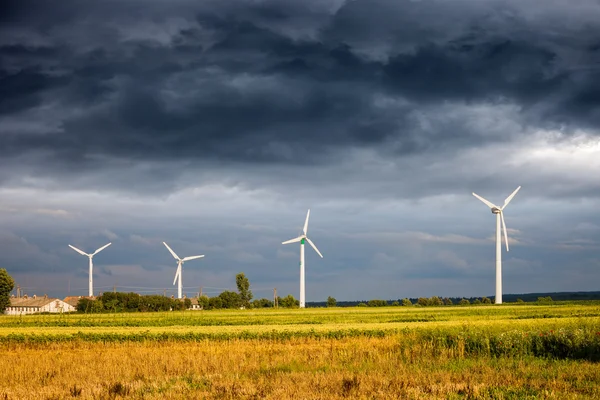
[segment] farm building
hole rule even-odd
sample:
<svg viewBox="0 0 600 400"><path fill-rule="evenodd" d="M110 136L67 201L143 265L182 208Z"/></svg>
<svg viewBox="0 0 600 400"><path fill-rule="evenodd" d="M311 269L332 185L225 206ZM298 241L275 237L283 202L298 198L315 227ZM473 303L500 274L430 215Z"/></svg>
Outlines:
<svg viewBox="0 0 600 400"><path fill-rule="evenodd" d="M29 297L26 295L20 298L12 297L10 300L10 306L5 310L5 314L12 315L31 314L45 312L56 313L76 311L76 308L69 304L57 298L50 298L46 296L38 297L36 295Z"/></svg>
<svg viewBox="0 0 600 400"><path fill-rule="evenodd" d="M189 310L201 310L203 309L201 303L200 305L197 298L190 298L191 302L191 306L190 306Z"/></svg>
<svg viewBox="0 0 600 400"><path fill-rule="evenodd" d="M95 297L83 296L67 296L69 297L65 297L63 301L68 304L72 306L76 309L78 304L79 300L83 298L87 299L91 299L91 300L95 299Z"/></svg>

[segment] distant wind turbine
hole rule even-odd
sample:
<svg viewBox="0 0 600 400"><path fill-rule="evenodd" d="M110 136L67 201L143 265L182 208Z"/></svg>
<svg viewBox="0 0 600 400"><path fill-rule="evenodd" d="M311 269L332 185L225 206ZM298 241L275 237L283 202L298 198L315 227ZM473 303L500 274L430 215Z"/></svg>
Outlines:
<svg viewBox="0 0 600 400"><path fill-rule="evenodd" d="M174 280L173 285L178 281L178 298L181 299L182 297L182 264L186 261L205 257L203 255L191 256L183 258L183 259L178 256L164 241L163 243L172 255L177 261L178 266L177 269Z"/></svg>
<svg viewBox="0 0 600 400"><path fill-rule="evenodd" d="M295 238L281 243L284 244L288 244L293 243L300 242L301 246L300 247L300 308L305 308L305 252L304 247L306 240L322 259L323 256L311 240L307 236L308 223L310 214L310 208L308 211L303 229L303 234L302 234Z"/></svg>
<svg viewBox="0 0 600 400"><path fill-rule="evenodd" d="M89 289L88 293L89 297L93 297L93 257L101 251L107 247L111 245L111 243L109 243L104 246L98 249L94 252L90 254L88 254L77 248L69 244L70 249L71 248L82 255L87 256L89 259Z"/></svg>
<svg viewBox="0 0 600 400"><path fill-rule="evenodd" d="M509 251L508 239L506 226L503 211L508 204L521 188L520 185L511 195L507 197L502 207L497 206L480 196L474 193L471 193L490 208L492 213L496 215L496 287L495 304L502 304L502 272L501 249L501 226L504 233L504 235L507 251Z"/></svg>

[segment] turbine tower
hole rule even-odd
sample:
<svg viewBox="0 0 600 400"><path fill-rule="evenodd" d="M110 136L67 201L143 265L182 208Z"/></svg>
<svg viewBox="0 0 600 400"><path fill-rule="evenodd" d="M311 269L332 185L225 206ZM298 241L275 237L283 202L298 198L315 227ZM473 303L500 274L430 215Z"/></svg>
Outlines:
<svg viewBox="0 0 600 400"><path fill-rule="evenodd" d="M300 242L300 308L305 308L305 248L304 246L306 240L322 259L323 256L311 240L307 236L308 223L310 214L310 208L308 211L303 229L303 234L302 234L295 238L281 243L284 244L288 244L293 243Z"/></svg>
<svg viewBox="0 0 600 400"><path fill-rule="evenodd" d="M495 304L502 304L502 272L501 249L501 228L503 230L507 251L509 251L508 239L505 221L503 211L508 204L521 188L520 185L511 195L507 197L502 207L497 206L475 193L471 193L490 208L492 213L496 215L496 287Z"/></svg>
<svg viewBox="0 0 600 400"><path fill-rule="evenodd" d="M95 255L107 247L111 245L111 243L109 243L104 246L96 250L94 253L88 254L77 248L69 244L70 249L71 248L82 255L87 256L89 259L89 291L88 295L89 297L93 297L93 259L94 255Z"/></svg>
<svg viewBox="0 0 600 400"><path fill-rule="evenodd" d="M185 261L187 261L204 257L204 255L191 256L187 257L181 258L164 242L163 243L172 255L177 261L178 266L173 283L174 286L178 280L178 299L182 299L182 266Z"/></svg>

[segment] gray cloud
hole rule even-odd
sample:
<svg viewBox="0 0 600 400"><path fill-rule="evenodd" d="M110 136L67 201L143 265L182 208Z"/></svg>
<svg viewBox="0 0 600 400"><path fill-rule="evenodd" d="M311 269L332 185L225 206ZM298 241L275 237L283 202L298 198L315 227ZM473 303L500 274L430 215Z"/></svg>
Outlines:
<svg viewBox="0 0 600 400"><path fill-rule="evenodd" d="M542 10L534 1L303 1L216 1L136 2L5 2L0 12L0 208L6 236L0 237L1 248L21 248L23 258L0 256L0 263L25 274L50 268L86 280L76 254L69 254L68 241L92 248L114 239L97 281L107 286L121 273L150 287L172 275L171 261L159 242L170 239L185 252L206 251L206 270L190 268L189 280L212 279L215 287L231 287L233 274L243 268L258 280L296 293L295 250L277 247L299 227L306 207L316 207L315 235L323 242L324 260L309 260L311 296L325 298L330 287L338 297L374 296L378 282L408 279L415 285L387 286L383 293L433 291L457 295L474 287L462 280L485 281L493 289L491 266L493 218L469 193L474 191L498 203L519 184L524 188L506 214L515 247L506 257L507 289L528 290L519 273L545 271L547 278L532 280L531 290L561 289L559 282L568 282L569 288L588 288L599 231L600 221L593 216L600 196L600 163L598 75L600 61L599 5L591 0L574 7L549 0ZM582 273L565 280L563 263ZM148 272L136 279L128 270ZM351 283L350 272L365 285Z"/></svg>

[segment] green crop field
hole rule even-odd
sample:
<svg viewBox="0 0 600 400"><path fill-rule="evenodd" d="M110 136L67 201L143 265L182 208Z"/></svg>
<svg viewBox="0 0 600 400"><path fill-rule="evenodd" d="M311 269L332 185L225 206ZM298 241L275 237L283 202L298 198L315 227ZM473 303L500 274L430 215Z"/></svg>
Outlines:
<svg viewBox="0 0 600 400"><path fill-rule="evenodd" d="M427 307L337 308L330 309L193 311L153 313L86 314L3 316L0 320L0 368L6 372L0 382L0 397L9 399L68 398L100 399L105 398L268 398L287 399L306 398L523 399L551 398L558 399L600 398L600 302L582 302L577 304Z"/></svg>

